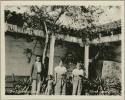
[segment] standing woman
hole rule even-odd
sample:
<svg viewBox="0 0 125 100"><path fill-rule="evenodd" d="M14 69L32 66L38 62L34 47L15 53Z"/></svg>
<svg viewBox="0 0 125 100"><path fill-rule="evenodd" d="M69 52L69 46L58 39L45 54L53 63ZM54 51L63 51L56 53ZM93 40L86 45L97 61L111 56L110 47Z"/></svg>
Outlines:
<svg viewBox="0 0 125 100"><path fill-rule="evenodd" d="M55 67L55 95L65 95L66 93L66 73L67 71L63 64L63 62L64 61L60 60L59 65Z"/></svg>
<svg viewBox="0 0 125 100"><path fill-rule="evenodd" d="M79 62L77 62L76 68L73 70L72 75L73 79L72 77L73 81L73 90L72 95L81 95L82 89L82 82L84 74L84 72L82 68L81 67L81 63Z"/></svg>

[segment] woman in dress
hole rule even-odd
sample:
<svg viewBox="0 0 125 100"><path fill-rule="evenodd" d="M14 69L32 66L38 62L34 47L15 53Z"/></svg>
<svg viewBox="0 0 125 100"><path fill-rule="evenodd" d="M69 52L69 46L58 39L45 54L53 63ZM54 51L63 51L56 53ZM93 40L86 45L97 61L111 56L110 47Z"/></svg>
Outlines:
<svg viewBox="0 0 125 100"><path fill-rule="evenodd" d="M55 95L65 95L66 93L66 75L67 69L64 67L63 62L64 61L60 60L59 65L55 67Z"/></svg>

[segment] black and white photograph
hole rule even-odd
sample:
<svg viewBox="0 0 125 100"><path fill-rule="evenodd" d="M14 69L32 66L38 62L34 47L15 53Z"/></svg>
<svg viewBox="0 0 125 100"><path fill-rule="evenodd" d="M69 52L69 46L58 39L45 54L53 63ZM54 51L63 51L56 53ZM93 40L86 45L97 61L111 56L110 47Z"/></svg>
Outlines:
<svg viewBox="0 0 125 100"><path fill-rule="evenodd" d="M27 4L23 1L19 3L17 2L10 2L6 4L5 2L1 9L3 13L1 18L3 23L1 25L1 29L3 29L1 37L3 49L2 61L4 61L1 69L4 82L1 85L3 84L4 94L6 96L24 95L43 96L50 96L48 95L57 96L78 96L82 97L87 96L123 96L123 85L124 63L123 43L124 39L123 30L123 10L123 6L121 2L115 2L111 4L110 3L98 4L89 2L88 5L85 1L81 1L69 4L64 2L54 2L56 1L46 3L41 1L36 3L27 1Z"/></svg>

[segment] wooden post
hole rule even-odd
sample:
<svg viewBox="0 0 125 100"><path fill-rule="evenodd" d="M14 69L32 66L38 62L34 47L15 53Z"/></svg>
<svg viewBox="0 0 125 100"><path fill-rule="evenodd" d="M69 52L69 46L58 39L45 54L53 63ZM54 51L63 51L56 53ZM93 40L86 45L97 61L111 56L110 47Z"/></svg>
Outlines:
<svg viewBox="0 0 125 100"><path fill-rule="evenodd" d="M86 78L88 78L88 73L89 61L89 45L85 45L84 58L84 64L86 72Z"/></svg>
<svg viewBox="0 0 125 100"><path fill-rule="evenodd" d="M54 55L54 51L55 41L55 37L52 33L50 44L50 48L49 61L49 68L48 75L53 75L53 67Z"/></svg>

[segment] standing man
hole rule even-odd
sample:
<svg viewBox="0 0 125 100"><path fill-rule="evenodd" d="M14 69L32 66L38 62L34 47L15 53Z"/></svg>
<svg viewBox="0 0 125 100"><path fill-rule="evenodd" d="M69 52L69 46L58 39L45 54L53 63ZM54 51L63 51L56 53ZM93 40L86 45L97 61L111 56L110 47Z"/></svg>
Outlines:
<svg viewBox="0 0 125 100"><path fill-rule="evenodd" d="M32 89L31 93L34 94L40 94L41 82L42 79L41 74L42 70L41 61L41 57L40 56L36 56L36 60L32 67L31 72L32 88Z"/></svg>
<svg viewBox="0 0 125 100"><path fill-rule="evenodd" d="M72 75L73 79L72 77L73 81L73 90L72 95L81 95L82 89L82 83L83 77L85 74L82 68L81 67L81 63L79 62L77 62L76 68L73 70Z"/></svg>
<svg viewBox="0 0 125 100"><path fill-rule="evenodd" d="M55 66L55 85L56 83L55 88L55 95L65 95L66 93L66 73L67 71L63 64L63 62L64 61L60 60L59 64L56 68Z"/></svg>

